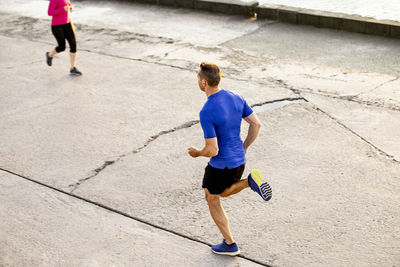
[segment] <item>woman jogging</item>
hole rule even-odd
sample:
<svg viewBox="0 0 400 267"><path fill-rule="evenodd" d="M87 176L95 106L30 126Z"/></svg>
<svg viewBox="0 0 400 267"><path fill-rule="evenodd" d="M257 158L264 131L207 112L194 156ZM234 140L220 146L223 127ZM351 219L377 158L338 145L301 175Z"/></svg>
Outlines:
<svg viewBox="0 0 400 267"><path fill-rule="evenodd" d="M47 65L52 66L52 60L55 55L65 50L65 39L68 41L70 49L70 61L71 65L70 72L71 75L83 75L75 66L76 60L76 44L75 31L72 23L70 20L68 12L72 12L73 8L69 0L50 0L48 11L48 15L52 17L52 22L51 26L52 32L56 39L58 44L58 46L50 52L46 52Z"/></svg>

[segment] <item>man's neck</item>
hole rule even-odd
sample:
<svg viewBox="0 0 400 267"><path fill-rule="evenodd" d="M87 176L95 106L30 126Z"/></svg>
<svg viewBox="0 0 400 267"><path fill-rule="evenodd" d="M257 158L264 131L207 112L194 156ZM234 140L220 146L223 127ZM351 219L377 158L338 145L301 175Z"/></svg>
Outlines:
<svg viewBox="0 0 400 267"><path fill-rule="evenodd" d="M210 87L206 88L205 92L207 96L207 98L216 93L220 91L220 89L217 85L216 87Z"/></svg>

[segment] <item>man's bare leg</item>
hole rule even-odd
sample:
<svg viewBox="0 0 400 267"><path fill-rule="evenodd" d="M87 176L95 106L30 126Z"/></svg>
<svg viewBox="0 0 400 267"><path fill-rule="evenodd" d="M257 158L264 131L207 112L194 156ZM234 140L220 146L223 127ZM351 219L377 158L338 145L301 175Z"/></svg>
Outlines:
<svg viewBox="0 0 400 267"><path fill-rule="evenodd" d="M209 189L205 189L206 199L209 207L210 213L214 221L218 227L225 240L225 241L229 246L229 244L233 244L234 242L230 229L229 225L229 221L224 209L220 201L220 196L218 195L210 194L208 190Z"/></svg>
<svg viewBox="0 0 400 267"><path fill-rule="evenodd" d="M225 189L225 191L219 196L223 197L227 197L240 192L242 190L248 187L249 187L248 179L246 178L247 179L242 179L237 182L234 184L229 188Z"/></svg>

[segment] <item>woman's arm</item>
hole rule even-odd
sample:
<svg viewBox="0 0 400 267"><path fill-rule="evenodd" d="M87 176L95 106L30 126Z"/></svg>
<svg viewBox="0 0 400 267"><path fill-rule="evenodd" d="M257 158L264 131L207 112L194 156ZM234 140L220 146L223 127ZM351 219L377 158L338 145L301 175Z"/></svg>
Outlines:
<svg viewBox="0 0 400 267"><path fill-rule="evenodd" d="M61 8L56 8L57 6L58 0L50 0L49 6L48 9L48 15L51 16L57 15L63 12L65 12L64 6L60 7Z"/></svg>

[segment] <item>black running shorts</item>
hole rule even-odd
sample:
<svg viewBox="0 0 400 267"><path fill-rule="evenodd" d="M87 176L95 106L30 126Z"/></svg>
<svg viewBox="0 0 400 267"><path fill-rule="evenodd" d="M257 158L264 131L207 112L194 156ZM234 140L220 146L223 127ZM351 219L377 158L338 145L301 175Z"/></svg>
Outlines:
<svg viewBox="0 0 400 267"><path fill-rule="evenodd" d="M226 168L222 169L215 168L209 165L205 169L205 173L204 175L202 187L207 189L212 194L219 194L223 193L225 189L230 188L234 183L238 182L241 178L245 168L245 164L242 165L236 168L230 169Z"/></svg>

